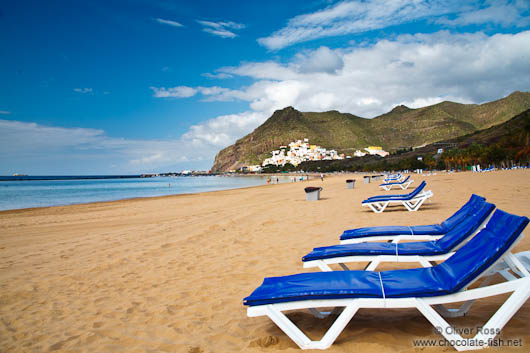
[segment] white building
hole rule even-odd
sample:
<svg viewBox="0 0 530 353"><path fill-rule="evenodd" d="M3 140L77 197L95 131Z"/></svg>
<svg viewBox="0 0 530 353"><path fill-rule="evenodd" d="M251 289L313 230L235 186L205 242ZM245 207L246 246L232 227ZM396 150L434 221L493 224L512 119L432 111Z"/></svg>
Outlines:
<svg viewBox="0 0 530 353"><path fill-rule="evenodd" d="M389 152L383 150L382 147L378 146L370 146L367 148L365 148L365 152L366 150L368 154L373 155L378 155L382 157L385 157L389 155Z"/></svg>
<svg viewBox="0 0 530 353"><path fill-rule="evenodd" d="M315 145L310 145L309 141L306 137L303 141L299 140L292 142L287 146L281 146L279 150L275 150L271 152L272 156L264 160L262 164L264 166L269 165L284 166L287 162L295 166L296 166L305 161L318 160L323 160L344 159L344 154L339 155L335 150L328 150L325 148Z"/></svg>
<svg viewBox="0 0 530 353"><path fill-rule="evenodd" d="M367 154L359 150L357 150L354 152L354 156L357 157L363 157Z"/></svg>

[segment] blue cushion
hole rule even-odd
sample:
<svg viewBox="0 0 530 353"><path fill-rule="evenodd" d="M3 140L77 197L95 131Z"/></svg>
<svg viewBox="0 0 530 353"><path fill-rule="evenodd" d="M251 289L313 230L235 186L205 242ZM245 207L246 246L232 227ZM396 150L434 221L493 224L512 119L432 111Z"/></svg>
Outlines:
<svg viewBox="0 0 530 353"><path fill-rule="evenodd" d="M382 295L379 277L377 272L367 271L336 271L334 272L324 272L304 273L287 276L265 278L261 286L256 289L250 296L244 299L244 305L258 305L290 301L316 299L325 299L359 297L369 297L376 298Z"/></svg>
<svg viewBox="0 0 530 353"><path fill-rule="evenodd" d="M437 245L442 249L446 251L450 251L462 242L478 229L478 228L487 218L491 214L495 208L495 205L484 201L482 204L476 204L474 208L470 208L469 212L465 218L463 219L442 237L436 241Z"/></svg>
<svg viewBox="0 0 530 353"><path fill-rule="evenodd" d="M441 223L442 227L443 227L448 231L452 229L466 218L471 209L475 208L479 204L485 202L485 198L474 194L472 194L470 200L458 211L446 220Z"/></svg>
<svg viewBox="0 0 530 353"><path fill-rule="evenodd" d="M379 242L352 244L338 245L314 248L313 251L302 258L304 262L315 260L348 256L356 256L395 255L397 253L401 255L419 255L436 254L442 251L438 248L435 241L426 241L424 242L398 243L387 243Z"/></svg>
<svg viewBox="0 0 530 353"><path fill-rule="evenodd" d="M340 238L342 240L360 238L371 236L400 235L404 235L408 234L413 235L442 235L446 233L466 218L471 209L486 201L484 197L473 194L468 202L461 207L457 212L441 224L413 226L388 226L366 227L348 230L344 231Z"/></svg>
<svg viewBox="0 0 530 353"><path fill-rule="evenodd" d="M466 244L447 260L435 267L437 269L437 273L445 282L449 282L453 291L461 289L471 281L480 273L490 266L502 256L507 251L527 225L530 220L526 217L520 217L497 209L484 229L482 230Z"/></svg>
<svg viewBox="0 0 530 353"><path fill-rule="evenodd" d="M440 225L436 224L434 225L412 226L411 227L405 226L382 226L358 228L344 231L340 238L342 240L360 238L373 236L411 235L440 235L444 234L444 228Z"/></svg>
<svg viewBox="0 0 530 353"><path fill-rule="evenodd" d="M373 202L391 200L409 200L413 198L423 190L427 182L423 181L418 186L418 187L410 193L409 194L391 195L380 195L371 197L363 201L362 203L366 203Z"/></svg>
<svg viewBox="0 0 530 353"><path fill-rule="evenodd" d="M497 210L486 227L451 257L440 265L428 268L409 269L378 272L368 271L341 271L306 273L281 277L265 278L264 283L249 296L244 299L243 303L250 306L302 300L324 299L361 298L383 298L383 289L385 298L418 297L436 296L454 293L467 285L501 257L511 246L529 222L528 218L509 214L501 210Z"/></svg>
<svg viewBox="0 0 530 353"><path fill-rule="evenodd" d="M478 228L493 211L495 207L493 204L484 202L470 213L467 218L444 236L438 240L434 241L411 242L405 243L392 243L372 242L353 244L349 244L315 248L312 252L302 258L302 261L308 261L346 256L395 255L415 255L430 256L448 253L475 232Z"/></svg>

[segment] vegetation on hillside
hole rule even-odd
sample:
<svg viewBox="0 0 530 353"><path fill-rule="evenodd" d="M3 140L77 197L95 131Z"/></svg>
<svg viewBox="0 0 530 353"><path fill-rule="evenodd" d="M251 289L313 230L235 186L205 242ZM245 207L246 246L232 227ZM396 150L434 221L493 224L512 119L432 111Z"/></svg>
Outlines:
<svg viewBox="0 0 530 353"><path fill-rule="evenodd" d="M329 149L334 149L346 155L353 155L353 151L372 145L378 145L389 151L401 150L471 133L504 122L525 110L530 108L530 92L515 92L505 98L480 105L470 105L446 102L418 109L411 109L404 106L398 106L388 113L372 119L366 119L350 114L333 111L319 113L313 112L300 112L291 107L276 111L269 119L250 134L238 140L235 144L224 149L217 154L212 171L228 171L246 165L260 164L271 151L298 139L309 138L310 143L320 145Z"/></svg>
<svg viewBox="0 0 530 353"><path fill-rule="evenodd" d="M506 122L481 131L454 139L448 140L411 151L406 149L400 150L388 157L368 156L342 160L305 162L296 167L289 165L284 168L273 166L268 167L267 172L290 171L321 172L350 171L381 171L427 169L457 169L464 170L473 165L480 164L483 168L491 166L501 168L517 165L528 165L530 161L530 109ZM454 144L454 148L444 150L441 154L436 154L439 144Z"/></svg>

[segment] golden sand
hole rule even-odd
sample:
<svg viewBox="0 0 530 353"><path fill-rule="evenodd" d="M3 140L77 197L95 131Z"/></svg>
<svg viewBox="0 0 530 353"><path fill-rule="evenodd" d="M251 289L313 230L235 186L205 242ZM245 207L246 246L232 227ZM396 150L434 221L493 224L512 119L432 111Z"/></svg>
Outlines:
<svg viewBox="0 0 530 353"><path fill-rule="evenodd" d="M400 207L377 215L360 205L367 196L385 193L378 190L377 184L363 184L360 174L353 190L346 190L345 181L353 175L338 176L304 182L198 194L14 211L0 212L0 352L37 352L50 351L75 352L300 352L297 346L266 317L248 318L241 300L261 284L264 277L305 272L299 259L314 247L336 244L343 230L361 226L430 224L439 222L452 214L469 199L471 193L478 193L506 211L530 217L530 171L519 170L477 174L465 173L412 176L416 181L411 188L424 179L435 196L417 212L408 212ZM416 338L441 338L417 310L376 310L362 309L353 319L328 352L417 352L412 343ZM504 328L501 339L522 338L523 348L502 348L502 351L525 352L530 350L530 302L527 302ZM460 327L473 327L483 324L507 296L499 296L476 302L467 317L449 320ZM305 312L296 312L289 316L314 339L319 339L332 322L328 319L320 320ZM320 202L306 202L303 187L323 185ZM525 238L515 251L530 250L530 238ZM450 348L423 348L427 352L454 351ZM397 265L385 265L382 269L397 268ZM403 193L395 189L388 193Z"/></svg>

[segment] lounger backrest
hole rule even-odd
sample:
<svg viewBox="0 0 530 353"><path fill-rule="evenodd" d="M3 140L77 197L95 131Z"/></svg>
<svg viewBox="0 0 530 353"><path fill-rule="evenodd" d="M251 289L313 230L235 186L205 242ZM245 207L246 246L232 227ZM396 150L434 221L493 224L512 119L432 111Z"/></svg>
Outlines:
<svg viewBox="0 0 530 353"><path fill-rule="evenodd" d="M491 214L495 208L495 205L487 202L476 202L473 208L468 209L468 212L465 218L444 236L436 241L436 245L440 248L448 252L452 250L475 232L478 228L487 218Z"/></svg>
<svg viewBox="0 0 530 353"><path fill-rule="evenodd" d="M409 197L414 197L422 191L426 185L426 182L424 181L422 181L418 187L409 194Z"/></svg>
<svg viewBox="0 0 530 353"><path fill-rule="evenodd" d="M497 209L491 218L486 227L482 230L452 256L449 259L433 268L434 274L444 286L446 290L453 292L457 291L464 287L477 278L492 265L513 245L529 222L528 218L510 214L501 210Z"/></svg>
<svg viewBox="0 0 530 353"><path fill-rule="evenodd" d="M470 210L474 208L478 204L484 203L486 199L485 198L475 194L472 195L468 202L463 206L454 214L446 220L441 223L442 226L446 232L450 231L452 229L466 218Z"/></svg>
<svg viewBox="0 0 530 353"><path fill-rule="evenodd" d="M400 183L402 184L407 182L410 178L410 176L406 176L408 177L406 178L402 181Z"/></svg>

